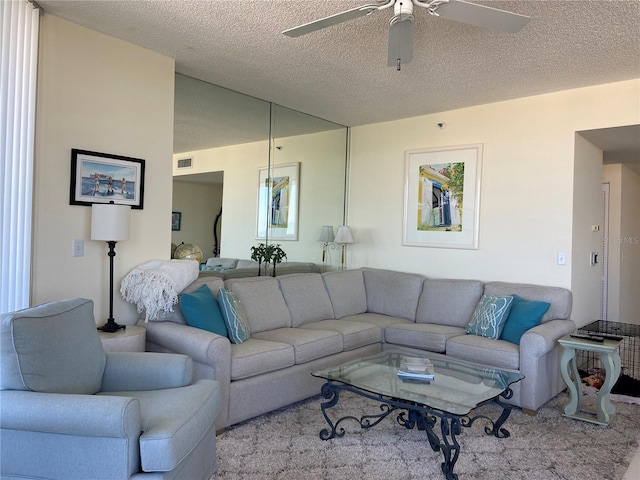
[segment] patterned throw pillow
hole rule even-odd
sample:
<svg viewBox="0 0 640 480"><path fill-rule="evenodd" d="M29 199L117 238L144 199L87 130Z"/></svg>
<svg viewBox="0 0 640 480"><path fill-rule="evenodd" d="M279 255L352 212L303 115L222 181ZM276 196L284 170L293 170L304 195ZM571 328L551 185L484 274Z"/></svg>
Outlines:
<svg viewBox="0 0 640 480"><path fill-rule="evenodd" d="M469 324L465 330L466 333L478 335L489 338L495 339L499 339L509 314L513 301L513 296L495 296L483 295L476 308Z"/></svg>
<svg viewBox="0 0 640 480"><path fill-rule="evenodd" d="M520 340L526 331L540 324L543 317L550 307L550 303L541 301L528 301L514 294L514 301L500 338L515 344L520 344Z"/></svg>
<svg viewBox="0 0 640 480"><path fill-rule="evenodd" d="M249 338L250 334L249 326L245 311L236 294L232 291L220 288L218 295L218 303L228 330L228 336L232 343L238 344L243 342Z"/></svg>
<svg viewBox="0 0 640 480"><path fill-rule="evenodd" d="M180 307L188 325L213 332L224 337L228 336L227 328L218 304L213 294L207 285L202 285L199 289L192 293L183 293L180 297Z"/></svg>

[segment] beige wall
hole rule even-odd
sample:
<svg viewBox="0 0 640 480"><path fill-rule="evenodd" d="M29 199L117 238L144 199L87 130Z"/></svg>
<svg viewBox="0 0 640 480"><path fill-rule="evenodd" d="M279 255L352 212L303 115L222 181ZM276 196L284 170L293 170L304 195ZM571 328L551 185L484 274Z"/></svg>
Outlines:
<svg viewBox="0 0 640 480"><path fill-rule="evenodd" d="M536 283L572 288L572 269L578 274L589 271L588 263L573 256L574 236L582 236L591 226L589 219L583 218L574 223L574 168L582 168L575 160L575 131L640 123L640 79L519 99L391 122L356 127L352 129L348 218L357 243L349 250L349 267L369 266L424 273L433 277L468 278ZM406 149L475 144L484 144L478 250L459 250L402 246L404 159ZM576 294L576 321L581 324L591 321L594 316L586 314L592 307L585 296L595 288L592 279L588 286L579 285ZM566 252L568 261L566 266L556 265L556 252ZM582 192L588 182L577 181L580 197L588 198L591 192ZM437 122L446 122L446 128L438 129ZM591 193L600 197L597 190Z"/></svg>
<svg viewBox="0 0 640 480"><path fill-rule="evenodd" d="M601 279L602 273L601 264L591 265L591 252L601 252L601 231L593 231L593 225L601 225L602 219L602 151L576 133L575 138L575 162L573 188L573 229L571 281L571 287L574 298L574 304L572 314L574 318L597 320L600 314Z"/></svg>
<svg viewBox="0 0 640 480"><path fill-rule="evenodd" d="M150 259L169 257L170 232L169 214L171 210L174 60L49 15L43 15L41 22L39 70L37 99L32 300L33 304L64 298L80 296L94 299L96 323L103 324L108 315L109 266L106 243L90 241L90 207L69 205L70 165L71 149L76 148L146 159L144 210L132 210L131 239L117 245L115 258L114 317L118 323L133 323L137 317L134 306L123 301L119 293L120 280L135 266ZM72 239L84 239L84 257L72 258Z"/></svg>
<svg viewBox="0 0 640 480"><path fill-rule="evenodd" d="M608 246L609 250L608 259L608 301L607 320L617 322L640 324L640 318L638 314L640 310L640 216L637 209L640 204L640 176L624 165L605 165L603 171L603 179L610 185Z"/></svg>
<svg viewBox="0 0 640 480"><path fill-rule="evenodd" d="M181 242L194 244L200 247L203 253L203 261L213 256L214 240L213 229L214 221L221 208L223 191L222 185L216 185L179 181L175 180L173 184L173 211L181 212L181 230L171 232L171 241L178 246Z"/></svg>
<svg viewBox="0 0 640 480"><path fill-rule="evenodd" d="M583 168L576 159L575 131L640 123L640 79L520 99L379 124L356 127L352 129L348 218L357 243L348 252L349 267L368 266L418 272L437 277L516 281L575 287L577 324L593 320L585 316L592 308L585 296L594 289L592 279L583 285L574 280L591 269L575 247L578 238L590 229L591 219L574 204L577 198L590 204L591 173L574 177L574 169ZM168 258L171 233L168 220L171 209L174 60L47 15L42 18L38 92L32 301L36 303L73 296L83 296L94 299L98 324L107 316L108 274L107 246L90 240L90 208L68 205L70 149L79 148L146 159L145 209L133 211L131 239L118 245L116 261L116 291L123 276L136 265L153 258ZM484 147L480 213L480 250L456 250L402 246L404 151L411 149L482 143ZM246 218L255 219L255 196L244 195L247 184L253 185L266 157L266 141L245 152L242 170L238 176L225 176L224 200ZM255 242L255 222L226 218L222 238L241 238L238 244L223 246L223 256L243 256ZM130 324L135 318L134 307L115 296L115 320ZM71 240L85 239L85 257L71 258ZM215 170L227 170L232 155L217 157ZM567 252L568 265L556 266L556 252ZM446 129L438 129L437 122L446 122ZM625 191L637 189L636 180Z"/></svg>

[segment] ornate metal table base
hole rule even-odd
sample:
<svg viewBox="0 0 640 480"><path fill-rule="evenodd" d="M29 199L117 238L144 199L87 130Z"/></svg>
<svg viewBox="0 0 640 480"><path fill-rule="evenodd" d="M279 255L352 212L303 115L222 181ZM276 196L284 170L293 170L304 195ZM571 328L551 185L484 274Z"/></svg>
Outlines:
<svg viewBox="0 0 640 480"><path fill-rule="evenodd" d="M358 423L362 429L368 429L376 425L398 409L400 412L397 417L397 423L409 429L416 428L425 432L430 445L434 452L441 451L445 459L441 466L447 480L457 480L458 476L453 471L460 452L460 446L456 438L462 431L462 427L471 427L476 420L483 419L488 422L484 429L486 434L502 438L510 437L510 433L502 426L509 417L512 406L502 402L497 397L492 400L502 407L503 411L496 421L486 416L478 415L473 417L457 415L435 410L420 404L368 393L349 386L333 383L329 381L322 386L321 393L327 401L321 404L322 413L330 428L321 429L319 436L323 441L337 437L343 437L346 432L344 428L339 427L342 422L352 420ZM382 403L380 407L381 413L377 415L365 415L359 418L352 416L346 416L339 419L334 423L327 414L327 410L333 407L338 403L341 389ZM513 394L512 389L508 388L499 396L509 400ZM440 419L440 437L436 432L436 425Z"/></svg>

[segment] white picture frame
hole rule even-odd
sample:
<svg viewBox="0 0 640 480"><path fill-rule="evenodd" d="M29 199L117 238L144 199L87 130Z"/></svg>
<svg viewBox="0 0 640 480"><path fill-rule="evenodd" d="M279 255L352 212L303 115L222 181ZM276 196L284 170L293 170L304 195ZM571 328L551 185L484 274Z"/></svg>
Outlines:
<svg viewBox="0 0 640 480"><path fill-rule="evenodd" d="M299 162L271 167L271 175L268 167L259 168L259 173L257 197L257 217L256 238L283 241L298 241L299 186Z"/></svg>
<svg viewBox="0 0 640 480"><path fill-rule="evenodd" d="M405 158L404 212L403 227L403 245L441 248L478 249L482 161L483 144L418 149L406 151Z"/></svg>

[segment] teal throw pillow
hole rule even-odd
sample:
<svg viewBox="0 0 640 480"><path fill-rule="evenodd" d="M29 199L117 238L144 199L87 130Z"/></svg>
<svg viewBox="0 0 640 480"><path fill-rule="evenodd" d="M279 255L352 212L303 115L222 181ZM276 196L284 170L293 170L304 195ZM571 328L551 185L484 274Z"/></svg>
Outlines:
<svg viewBox="0 0 640 480"><path fill-rule="evenodd" d="M464 332L494 339L499 339L501 334L513 302L513 296L495 296L483 295L475 310L471 320Z"/></svg>
<svg viewBox="0 0 640 480"><path fill-rule="evenodd" d="M213 294L207 285L202 285L199 289L192 293L183 293L180 297L180 307L188 325L198 328L210 331L223 336L228 336L227 328L218 304Z"/></svg>
<svg viewBox="0 0 640 480"><path fill-rule="evenodd" d="M550 307L550 303L541 301L532 301L526 300L517 295L513 295L514 298L511 309L500 338L515 344L520 344L520 340L523 334L528 330L540 324L543 317Z"/></svg>
<svg viewBox="0 0 640 480"><path fill-rule="evenodd" d="M228 330L228 336L232 343L238 344L243 342L249 338L250 334L249 326L245 311L237 296L234 292L224 289L220 289L218 295L218 303Z"/></svg>

